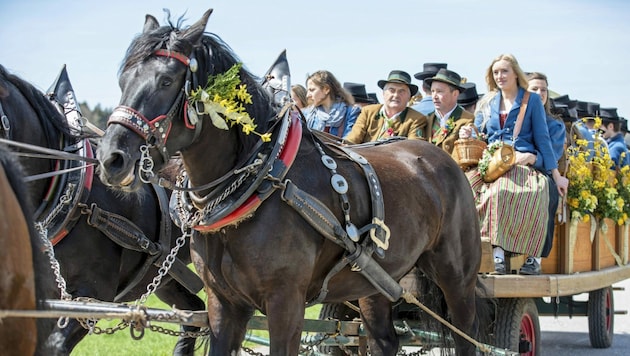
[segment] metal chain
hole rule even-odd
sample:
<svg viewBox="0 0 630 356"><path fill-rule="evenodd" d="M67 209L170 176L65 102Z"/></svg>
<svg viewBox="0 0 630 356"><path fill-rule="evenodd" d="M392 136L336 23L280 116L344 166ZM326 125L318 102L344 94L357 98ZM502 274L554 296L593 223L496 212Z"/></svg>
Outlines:
<svg viewBox="0 0 630 356"><path fill-rule="evenodd" d="M76 184L68 184L64 193L60 198L59 202L46 218L41 221L38 221L38 223L43 225L43 226L47 227L50 223L61 211L65 206L69 205L72 199L72 196L76 188Z"/></svg>
<svg viewBox="0 0 630 356"><path fill-rule="evenodd" d="M171 267L175 260L177 254L180 248L184 246L187 238L192 236L192 232L183 225L181 229L183 235L177 238L175 246L172 248L160 267L158 271L158 275L154 277L151 283L147 287L146 291L136 302L136 306L140 307L145 304L147 299L149 295L153 294L161 282L162 278L168 273Z"/></svg>
<svg viewBox="0 0 630 356"><path fill-rule="evenodd" d="M35 226L41 240L45 247L44 252L48 256L52 271L53 271L57 285L60 291L61 299L66 300L71 300L72 296L66 291L67 287L66 282L62 275L61 275L59 263L55 257L54 248L48 237L47 229L43 222L36 222Z"/></svg>

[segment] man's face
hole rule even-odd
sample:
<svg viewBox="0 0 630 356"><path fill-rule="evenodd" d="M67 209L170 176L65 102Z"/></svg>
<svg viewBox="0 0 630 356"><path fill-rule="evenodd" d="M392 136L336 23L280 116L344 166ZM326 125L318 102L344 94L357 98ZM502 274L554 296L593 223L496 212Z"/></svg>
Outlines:
<svg viewBox="0 0 630 356"><path fill-rule="evenodd" d="M434 105L436 110L438 110L442 115L450 111L456 106L459 93L459 90L455 90L449 85L445 83L439 81L433 80L431 87L431 94Z"/></svg>
<svg viewBox="0 0 630 356"><path fill-rule="evenodd" d="M401 112L406 108L411 96L409 87L406 84L391 82L390 83L386 83L383 89L384 104L389 115L393 115L397 113Z"/></svg>

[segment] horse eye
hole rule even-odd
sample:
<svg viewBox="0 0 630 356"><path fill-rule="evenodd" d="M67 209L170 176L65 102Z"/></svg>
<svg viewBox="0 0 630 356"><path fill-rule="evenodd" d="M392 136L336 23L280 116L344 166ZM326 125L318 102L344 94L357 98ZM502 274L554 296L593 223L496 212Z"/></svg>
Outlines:
<svg viewBox="0 0 630 356"><path fill-rule="evenodd" d="M172 84L172 80L168 79L163 79L161 82L161 86L164 87L168 87Z"/></svg>

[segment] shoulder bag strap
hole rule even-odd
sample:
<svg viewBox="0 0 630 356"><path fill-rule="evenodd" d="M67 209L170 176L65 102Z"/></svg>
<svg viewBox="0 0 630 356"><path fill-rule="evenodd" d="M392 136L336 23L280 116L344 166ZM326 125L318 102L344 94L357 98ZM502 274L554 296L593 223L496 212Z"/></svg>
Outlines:
<svg viewBox="0 0 630 356"><path fill-rule="evenodd" d="M528 103L530 92L526 90L523 97L521 104L520 110L518 114L513 133L513 138L512 140L513 144L514 144L520 132L523 123L524 117Z"/></svg>

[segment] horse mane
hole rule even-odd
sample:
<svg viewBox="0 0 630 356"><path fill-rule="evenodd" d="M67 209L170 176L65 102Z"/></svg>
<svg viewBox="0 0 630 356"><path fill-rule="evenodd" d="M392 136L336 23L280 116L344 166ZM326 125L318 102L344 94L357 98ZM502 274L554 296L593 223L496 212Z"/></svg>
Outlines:
<svg viewBox="0 0 630 356"><path fill-rule="evenodd" d="M11 84L17 88L21 94L34 110L37 114L39 120L50 143L57 144L56 139L57 135L54 131L56 131L71 138L80 138L79 134L71 129L68 124L64 115L60 113L51 101L38 89L33 85L16 75L10 73L0 64L0 81L6 82ZM6 89L10 91L8 87Z"/></svg>
<svg viewBox="0 0 630 356"><path fill-rule="evenodd" d="M231 68L234 64L242 62L230 47L216 34L205 32L199 44L192 43L181 35L187 28L182 26L183 20L181 16L175 25L168 19L168 24L151 31L142 33L135 37L127 51L118 75L130 68L140 64L152 56L157 49L164 49L189 54L194 52L194 56L198 63L198 69L194 74L197 80L193 82L193 89L205 86L209 77L226 71ZM272 99L262 86L260 78L254 75L242 65L239 75L242 82L247 86L247 90L252 97L252 104L245 104L244 107L253 119L257 127L256 132L267 132L274 120L276 112L272 104ZM257 135L250 135L243 133L238 126L240 150L246 152L260 139Z"/></svg>

